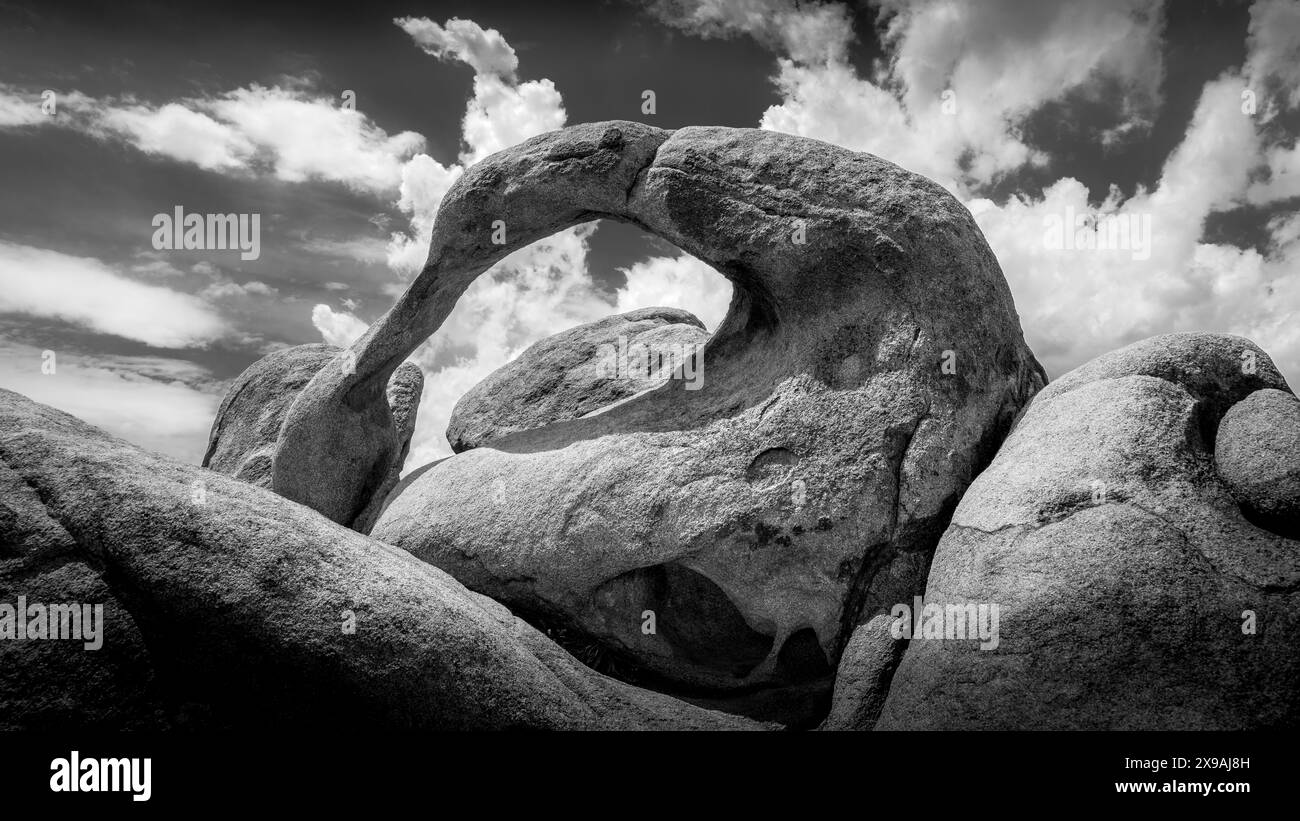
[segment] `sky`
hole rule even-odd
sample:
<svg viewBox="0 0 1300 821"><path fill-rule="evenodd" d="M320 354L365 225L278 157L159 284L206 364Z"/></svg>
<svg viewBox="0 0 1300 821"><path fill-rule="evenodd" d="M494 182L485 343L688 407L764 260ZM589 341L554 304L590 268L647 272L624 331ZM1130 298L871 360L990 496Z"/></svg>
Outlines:
<svg viewBox="0 0 1300 821"><path fill-rule="evenodd" d="M388 308L423 264L437 204L467 166L531 136L579 122L629 118L661 127L720 125L781 130L873 153L940 182L971 210L1007 274L1028 342L1053 378L1106 351L1158 333L1199 330L1239 333L1262 345L1293 383L1300 375L1300 1L932 0L847 3L786 0L592 0L588 2L386 2L267 7L257 3L124 2L105 4L0 1L0 385L62 409L137 444L192 463L201 460L214 414L230 381L261 356L295 344L351 342ZM407 470L450 453L444 434L452 406L469 388L539 339L610 314L658 304L686 308L714 329L725 313L731 285L708 266L634 227L601 221L569 229L511 255L473 283L442 328L413 356L427 380ZM244 222L244 244L174 243L177 208L184 215L237 214Z"/></svg>

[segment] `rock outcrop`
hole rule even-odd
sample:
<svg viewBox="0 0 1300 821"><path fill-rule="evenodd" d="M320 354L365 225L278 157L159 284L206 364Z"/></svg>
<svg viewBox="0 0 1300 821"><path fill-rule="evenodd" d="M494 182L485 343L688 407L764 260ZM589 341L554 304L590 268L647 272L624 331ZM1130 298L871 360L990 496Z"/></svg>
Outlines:
<svg viewBox="0 0 1300 821"><path fill-rule="evenodd" d="M447 440L456 453L491 443L504 436L558 422L581 417L663 383L659 372L702 349L709 335L699 318L682 309L657 307L641 309L582 325L539 341L467 392L454 407L447 431ZM702 383L704 374L690 373Z"/></svg>
<svg viewBox="0 0 1300 821"><path fill-rule="evenodd" d="M318 488L349 482L333 462L340 439L371 426L367 408L393 367L440 325L471 281L507 253L568 226L602 216L637 223L718 269L736 286L730 312L703 351L705 379L696 391L678 378L593 414L521 432L439 462L394 496L372 531L541 623L562 624L667 688L739 693L822 684L827 698L838 653L864 610L920 592L929 557L963 489L992 455L1016 413L1043 383L1043 372L1025 346L1006 280L968 211L938 185L876 157L797 137L751 129L689 128L669 132L626 121L576 126L535 138L483 160L458 180L440 206L426 268L394 306L355 346L356 373L325 369L304 389L286 419L275 462L275 490L324 511L337 501ZM495 221L505 224L507 243L493 244ZM360 451L365 432L345 447Z"/></svg>
<svg viewBox="0 0 1300 821"><path fill-rule="evenodd" d="M0 389L0 587L6 597L26 595L28 601L105 602L103 648L88 651L80 641L1 641L0 724L6 727L188 727L398 729L739 729L759 726L623 684L590 670L500 605L467 590L444 572L397 549L330 522L316 512L243 481L165 459L97 431L73 417Z"/></svg>
<svg viewBox="0 0 1300 821"><path fill-rule="evenodd" d="M299 393L322 370L328 367L347 371L353 367L349 351L323 344L307 344L278 351L257 361L237 377L229 387L212 425L203 466L261 487L272 487L272 468L283 423ZM387 495L396 484L408 450L424 379L417 365L407 362L398 367L388 384L383 410L388 412L390 437L378 437L375 450L365 462L365 479L353 501L355 506L334 509L332 519L367 533Z"/></svg>
<svg viewBox="0 0 1300 821"><path fill-rule="evenodd" d="M1241 434L1258 435L1289 417L1290 390L1265 353L1243 338L1213 334L1177 334L1153 338L1100 357L1064 376L1036 396L992 463L967 490L934 557L925 596L926 608L954 608L945 629L962 607L994 604L1000 609L996 642L913 636L894 678L876 729L1238 729L1300 725L1300 543L1260 527L1246 519L1215 464L1216 438L1222 455L1251 444ZM1288 433L1272 429L1270 442L1287 441ZM1266 461L1245 449L1244 461Z"/></svg>
<svg viewBox="0 0 1300 821"><path fill-rule="evenodd" d="M1220 474L1247 511L1260 525L1285 532L1293 538L1300 538L1300 399L1288 392L1274 389L1263 389L1253 393L1229 409L1220 425L1215 450L1216 463Z"/></svg>

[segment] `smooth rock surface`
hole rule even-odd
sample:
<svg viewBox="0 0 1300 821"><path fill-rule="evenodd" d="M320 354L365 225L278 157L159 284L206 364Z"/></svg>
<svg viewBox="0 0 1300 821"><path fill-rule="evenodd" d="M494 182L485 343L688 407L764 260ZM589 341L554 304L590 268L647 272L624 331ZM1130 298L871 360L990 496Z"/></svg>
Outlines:
<svg viewBox="0 0 1300 821"><path fill-rule="evenodd" d="M388 369L437 329L471 281L507 253L570 225L603 216L635 222L711 265L735 284L731 310L704 350L704 386L692 392L678 379L593 414L514 434L437 463L391 500L373 532L539 621L559 622L592 638L666 687L745 692L823 682L828 701L834 665L853 628L880 602L905 600L922 589L927 561L964 487L990 458L1018 410L1044 384L1043 372L1024 344L1008 286L969 212L938 185L878 158L790 135L752 129L690 128L669 132L626 121L576 126L535 138L481 161L457 181L442 203L425 269L391 310L355 346L358 370L350 377L326 368L303 392L287 420L275 468L315 483L330 475L330 431L358 412L354 397L387 380ZM507 225L507 245L493 245L490 225L499 218ZM312 505L308 490L284 493Z"/></svg>
<svg viewBox="0 0 1300 821"><path fill-rule="evenodd" d="M663 380L620 369L618 365L638 364L640 354L651 351L666 362L675 360L682 351L690 354L702 348L709 335L699 318L679 308L644 308L585 324L539 341L467 392L455 405L447 428L447 440L456 453L491 443L503 436L586 415L660 384Z"/></svg>
<svg viewBox="0 0 1300 821"><path fill-rule="evenodd" d="M1214 466L1215 440L1224 411L1261 389L1290 390L1265 353L1241 337L1212 334L1172 334L1146 340L1102 356L1064 376L1037 395L991 464L967 490L935 554L925 596L928 605L999 605L999 639L995 649L979 649L979 641L912 637L875 729L1235 729L1296 726L1300 721L1300 543L1259 528L1245 518ZM1242 354L1249 350L1259 363L1255 373L1242 373Z"/></svg>
<svg viewBox="0 0 1300 821"><path fill-rule="evenodd" d="M95 430L73 417L0 389L0 527L5 595L104 598L109 604L106 647L89 653L78 642L1 643L6 660L29 662L19 669L0 668L4 726L29 727L86 722L104 728L150 725L159 692L167 719L184 726L271 729L307 728L400 729L739 729L759 726L626 685L593 672L495 602L469 591L439 569L249 483L157 456Z"/></svg>
<svg viewBox="0 0 1300 821"><path fill-rule="evenodd" d="M1300 537L1300 399L1288 392L1274 389L1264 389L1252 393L1230 408L1220 424L1215 451L1216 464L1221 475L1238 500L1267 524Z"/></svg>

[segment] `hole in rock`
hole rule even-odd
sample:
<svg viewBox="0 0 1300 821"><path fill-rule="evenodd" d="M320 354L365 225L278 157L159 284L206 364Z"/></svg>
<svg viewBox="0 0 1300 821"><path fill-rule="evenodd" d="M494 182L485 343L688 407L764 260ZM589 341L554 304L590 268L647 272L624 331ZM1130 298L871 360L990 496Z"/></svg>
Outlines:
<svg viewBox="0 0 1300 821"><path fill-rule="evenodd" d="M1300 517L1273 515L1257 511L1244 504L1239 504L1239 508L1245 518L1255 526L1287 539L1300 541Z"/></svg>
<svg viewBox="0 0 1300 821"><path fill-rule="evenodd" d="M412 355L426 375L426 387L417 414L417 422L405 471L412 471L434 459L452 454L445 435L453 408L465 393L535 343L559 333L618 314L649 307L680 308L697 316L712 334L728 313L733 285L713 267L638 226L604 218L560 231L513 253L483 274L462 294L444 324Z"/></svg>
<svg viewBox="0 0 1300 821"><path fill-rule="evenodd" d="M751 628L737 607L720 587L704 575L675 563L670 563L631 571L605 583L595 597L605 611L609 624L627 624L629 631L626 644L639 643L639 636L634 634L640 625L627 619L626 613L648 610L655 612L658 636L672 649L674 661L695 669L738 679L743 678L766 658L772 648L773 638Z"/></svg>
<svg viewBox="0 0 1300 821"><path fill-rule="evenodd" d="M798 630L789 636L778 653L777 660L777 676L783 679L798 681L808 680L830 675L832 669L822 649L815 630L809 627Z"/></svg>

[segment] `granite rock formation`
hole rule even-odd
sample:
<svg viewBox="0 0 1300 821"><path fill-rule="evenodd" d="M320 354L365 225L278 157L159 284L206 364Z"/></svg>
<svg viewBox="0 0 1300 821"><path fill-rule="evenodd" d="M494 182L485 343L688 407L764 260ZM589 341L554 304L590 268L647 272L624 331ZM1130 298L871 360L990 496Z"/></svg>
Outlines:
<svg viewBox="0 0 1300 821"><path fill-rule="evenodd" d="M441 570L249 483L151 454L8 390L0 394L0 590L24 594L30 603L105 601L103 647L88 651L80 641L4 641L0 676L1 724L8 728L141 728L175 726L203 728L416 730L443 729L747 729L761 726L612 680L589 669L495 602L467 590Z"/></svg>
<svg viewBox="0 0 1300 821"><path fill-rule="evenodd" d="M291 405L311 379L327 367L343 370L351 368L350 354L337 347L321 344L308 344L278 351L257 361L237 377L229 387L212 425L203 466L261 487L272 487L272 469L280 432ZM395 371L388 384L384 401L391 437L381 437L372 461L367 461L366 480L350 508L334 510L334 520L367 533L389 491L396 485L410 442L423 385L423 375L415 364L406 362Z"/></svg>
<svg viewBox="0 0 1300 821"><path fill-rule="evenodd" d="M864 610L921 592L930 555L963 489L992 456L1015 415L1044 382L1043 372L1025 345L1006 281L968 211L938 185L880 159L804 138L752 129L686 128L670 132L627 121L576 126L534 138L474 165L449 191L437 216L427 265L394 307L354 345L356 372L325 369L308 384L290 410L276 448L274 489L328 514L357 473L334 464L339 435L358 432L344 447L361 454L381 426L371 405L394 367L442 323L470 281L513 250L574 224L601 217L634 222L713 266L734 283L732 306L703 353L705 379L697 391L675 379L595 413L514 434L439 462L393 496L372 531L539 623L561 624L667 687L720 693L823 685L825 696L841 649ZM494 223L505 226L507 243L494 245Z"/></svg>
<svg viewBox="0 0 1300 821"><path fill-rule="evenodd" d="M925 595L926 607L1000 606L997 647L981 650L979 641L912 637L893 679L876 729L1244 729L1300 725L1300 542L1249 521L1215 463L1216 438L1220 455L1246 447L1245 461L1264 461L1250 451L1260 441L1294 441L1292 431L1267 429L1293 421L1290 390L1265 353L1244 338L1215 334L1175 334L1148 339L1100 357L1059 379L1036 396L988 469L968 488L935 555Z"/></svg>

